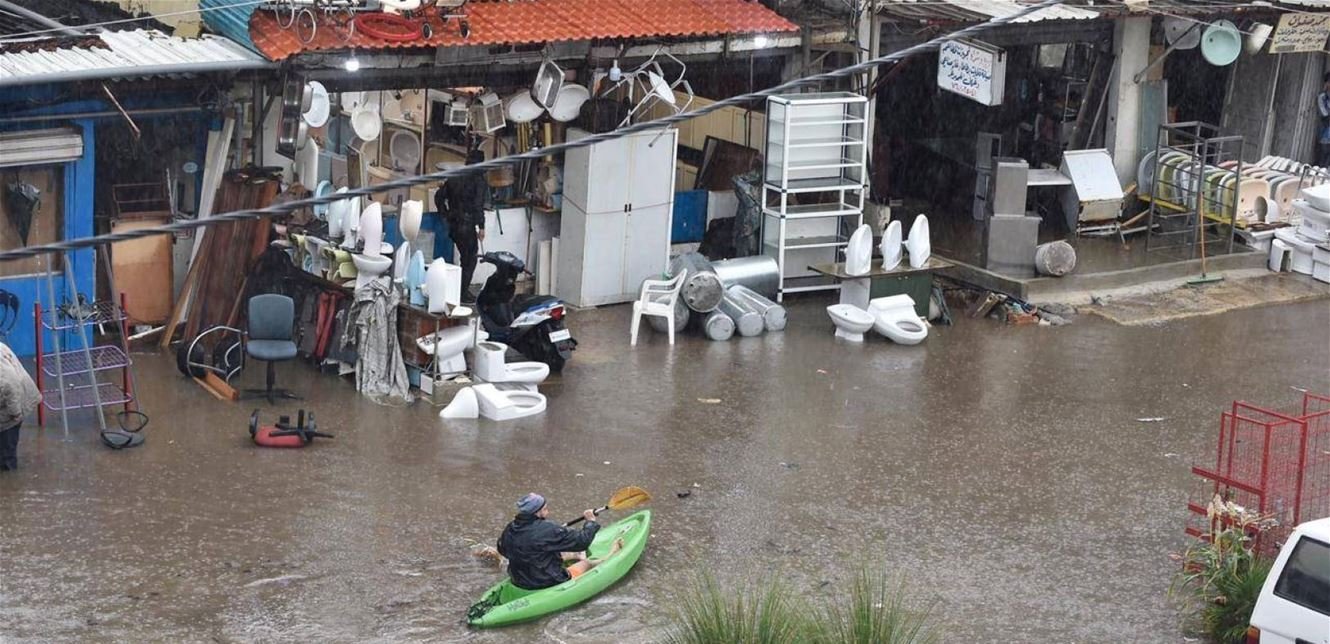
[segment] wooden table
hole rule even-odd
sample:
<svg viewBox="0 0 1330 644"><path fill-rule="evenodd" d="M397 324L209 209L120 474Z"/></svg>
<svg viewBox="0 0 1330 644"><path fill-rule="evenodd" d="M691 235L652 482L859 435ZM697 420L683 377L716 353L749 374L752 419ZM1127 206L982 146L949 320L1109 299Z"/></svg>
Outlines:
<svg viewBox="0 0 1330 644"><path fill-rule="evenodd" d="M899 294L909 294L914 301L917 315L927 316L931 291L932 276L935 271L954 266L951 262L931 255L925 265L918 268L911 267L906 258L894 269L883 270L881 259L872 261L869 272L863 275L851 275L845 272L845 264L840 262L809 265L809 270L833 278L841 283L839 303L851 304L866 311L871 299Z"/></svg>

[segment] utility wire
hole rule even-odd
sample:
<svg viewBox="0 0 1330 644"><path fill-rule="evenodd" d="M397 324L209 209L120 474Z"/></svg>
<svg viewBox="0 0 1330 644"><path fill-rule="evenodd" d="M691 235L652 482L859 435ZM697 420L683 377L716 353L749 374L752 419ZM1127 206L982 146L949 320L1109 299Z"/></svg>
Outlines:
<svg viewBox="0 0 1330 644"><path fill-rule="evenodd" d="M605 133L595 134L576 140L478 163L455 169L397 179L373 186L352 189L345 192L275 204L264 208L235 211L206 218L27 247L0 252L0 262L31 257L45 253L62 252L152 236L193 230L216 224L284 215L306 207L330 204L337 201L405 189L454 177L486 171L571 150L654 130L700 117L727 107L740 107L752 101L786 93L827 81L852 77L873 68L937 49L944 41L973 36L1039 11L1061 4L1066 0L1044 0L1012 14L975 24L899 51L828 72L797 79L766 89L720 100L701 108L627 126Z"/></svg>

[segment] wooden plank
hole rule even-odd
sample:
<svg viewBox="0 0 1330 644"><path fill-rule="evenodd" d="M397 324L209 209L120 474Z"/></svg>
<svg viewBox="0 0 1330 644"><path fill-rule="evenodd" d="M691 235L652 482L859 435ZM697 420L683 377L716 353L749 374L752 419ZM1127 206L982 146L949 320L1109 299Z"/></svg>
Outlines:
<svg viewBox="0 0 1330 644"><path fill-rule="evenodd" d="M187 309L192 303L202 269L207 262L207 229L200 229L199 234L205 236L202 247L205 251L196 255L192 262L170 318L166 324L159 347L165 349L169 346L179 325L184 318Z"/></svg>
<svg viewBox="0 0 1330 644"><path fill-rule="evenodd" d="M192 378L198 385L218 399L224 401L228 400L225 394L213 388L209 382L202 378Z"/></svg>
<svg viewBox="0 0 1330 644"><path fill-rule="evenodd" d="M207 372L203 380L216 394L221 394L223 400L234 402L239 401L239 392L233 388L226 382L214 373Z"/></svg>

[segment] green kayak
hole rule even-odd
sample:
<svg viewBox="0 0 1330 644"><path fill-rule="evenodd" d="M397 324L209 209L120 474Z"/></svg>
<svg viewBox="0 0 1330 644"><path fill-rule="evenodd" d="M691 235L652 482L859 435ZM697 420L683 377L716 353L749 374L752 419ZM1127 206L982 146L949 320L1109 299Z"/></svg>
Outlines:
<svg viewBox="0 0 1330 644"><path fill-rule="evenodd" d="M467 615L468 625L481 628L499 627L532 620L572 607L597 595L626 575L634 566L642 554L649 536L651 517L650 510L642 510L600 529L587 552L589 558L598 559L605 557L615 539L623 538L623 548L580 577L549 588L531 591L516 587L507 579L488 590L481 600L470 608Z"/></svg>

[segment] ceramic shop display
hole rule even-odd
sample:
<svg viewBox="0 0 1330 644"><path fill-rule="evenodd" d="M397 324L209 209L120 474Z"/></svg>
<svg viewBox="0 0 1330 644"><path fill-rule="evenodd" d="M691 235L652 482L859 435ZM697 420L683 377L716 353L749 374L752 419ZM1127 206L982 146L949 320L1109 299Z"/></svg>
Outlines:
<svg viewBox="0 0 1330 644"><path fill-rule="evenodd" d="M319 147L316 141L310 140L298 152L298 160L295 169L299 176L299 182L307 188L313 189L317 184L319 173Z"/></svg>
<svg viewBox="0 0 1330 644"><path fill-rule="evenodd" d="M1254 204L1254 213L1258 221L1263 223L1270 224L1279 223L1281 214L1278 203L1269 197L1262 195L1257 198Z"/></svg>
<svg viewBox="0 0 1330 644"><path fill-rule="evenodd" d="M357 272L356 279L356 288L360 289L389 270L392 261L390 257L381 255L352 254L352 259Z"/></svg>
<svg viewBox="0 0 1330 644"><path fill-rule="evenodd" d="M845 249L845 272L850 275L859 276L867 274L871 268L872 248L872 234L871 227L866 224L861 224L851 235Z"/></svg>
<svg viewBox="0 0 1330 644"><path fill-rule="evenodd" d="M371 202L361 215L359 225L358 237L362 242L364 254L373 257L379 257L382 253L383 234L382 225L382 208L380 202Z"/></svg>
<svg viewBox="0 0 1330 644"><path fill-rule="evenodd" d="M682 330L687 324L691 317L691 310L683 300L680 298L675 300L675 305L673 310L674 326L675 330ZM668 319L663 316L644 316L648 324L658 333L664 334L669 332Z"/></svg>
<svg viewBox="0 0 1330 644"><path fill-rule="evenodd" d="M1276 230L1276 241L1281 241L1289 248L1290 256L1289 266L1293 272L1311 275L1314 269L1314 252L1315 244L1299 236L1292 228L1281 228Z"/></svg>
<svg viewBox="0 0 1330 644"><path fill-rule="evenodd" d="M328 245L328 241L311 236L304 236L305 258L304 267L307 272L314 274L322 274L328 265L324 255L324 248Z"/></svg>
<svg viewBox="0 0 1330 644"><path fill-rule="evenodd" d="M405 283L410 304L414 306L426 306L428 299L425 291L426 277L426 267L422 251L413 252L408 262L405 277Z"/></svg>
<svg viewBox="0 0 1330 644"><path fill-rule="evenodd" d="M401 129L396 129L389 141L389 154L395 167L399 170L413 172L418 169L421 154L420 139L415 133Z"/></svg>
<svg viewBox="0 0 1330 644"><path fill-rule="evenodd" d="M317 128L324 126L328 121L331 110L331 99L326 89L319 81L311 81L308 85L311 91L311 101L309 109L302 113L302 118L310 127Z"/></svg>
<svg viewBox="0 0 1330 644"><path fill-rule="evenodd" d="M787 313L784 307L742 285L736 284L728 288L727 292L731 297L742 300L762 316L765 330L769 332L784 330L787 324Z"/></svg>
<svg viewBox="0 0 1330 644"><path fill-rule="evenodd" d="M443 419L478 419L480 414L478 399L472 387L462 387L455 395L453 399L438 415Z"/></svg>
<svg viewBox="0 0 1330 644"><path fill-rule="evenodd" d="M537 392L525 391L502 391L492 384L486 383L473 386L477 397L481 416L496 421L511 420L530 416L541 413L545 410L547 402L545 396Z"/></svg>
<svg viewBox="0 0 1330 644"><path fill-rule="evenodd" d="M520 91L504 100L505 112L508 120L517 123L528 123L537 119L545 110L536 103L528 89Z"/></svg>
<svg viewBox="0 0 1330 644"><path fill-rule="evenodd" d="M319 182L313 191L313 196L321 198L329 195L332 191L332 182L325 180ZM313 206L312 210L315 217L322 220L326 220L328 216L329 204L321 204Z"/></svg>
<svg viewBox="0 0 1330 644"><path fill-rule="evenodd" d="M394 283L404 285L407 270L410 260L411 250L410 243L405 242L400 244L393 258L393 279Z"/></svg>
<svg viewBox="0 0 1330 644"><path fill-rule="evenodd" d="M447 328L417 339L416 344L419 349L428 355L434 356L439 375L453 375L464 373L467 367L463 351L474 347L476 343L488 338L485 332L478 329L474 320L466 324Z"/></svg>
<svg viewBox="0 0 1330 644"><path fill-rule="evenodd" d="M399 231L404 239L408 242L414 242L418 237L423 217L424 205L420 200L409 200L402 203L399 215Z"/></svg>
<svg viewBox="0 0 1330 644"><path fill-rule="evenodd" d="M1037 273L1049 276L1060 277L1070 273L1075 269L1077 258L1074 247L1063 239L1037 246L1035 254L1035 268Z"/></svg>
<svg viewBox="0 0 1330 644"><path fill-rule="evenodd" d="M578 117L584 104L590 99L590 92L587 88L577 84L565 83L560 89L554 103L549 109L549 113L554 120L561 122L570 122ZM672 90L670 94L673 99Z"/></svg>
<svg viewBox="0 0 1330 644"><path fill-rule="evenodd" d="M882 270L889 271L898 267L903 258L903 247L902 228L899 220L893 220L885 227L880 244L880 250L882 257Z"/></svg>
<svg viewBox="0 0 1330 644"><path fill-rule="evenodd" d="M345 199L341 199L329 204L327 213L328 227L328 234L330 239L336 239L342 236L345 217L350 205L349 200ZM344 187L337 190L335 194L341 194L347 192L347 188Z"/></svg>
<svg viewBox="0 0 1330 644"><path fill-rule="evenodd" d="M914 300L906 294L870 299L868 313L874 317L873 327L876 332L897 344L912 345L920 343L927 337L928 327L916 313Z"/></svg>
<svg viewBox="0 0 1330 644"><path fill-rule="evenodd" d="M926 215L920 214L911 225L909 236L905 244L906 249L909 254L909 263L912 268L921 268L926 265L931 254L931 248L929 222Z"/></svg>
<svg viewBox="0 0 1330 644"><path fill-rule="evenodd" d="M780 281L780 271L776 258L766 255L751 256L710 262L710 267L724 286L743 285L767 298L772 299L777 297Z"/></svg>
<svg viewBox="0 0 1330 644"><path fill-rule="evenodd" d="M1152 150L1144 155L1141 161L1138 165L1137 174L1137 194L1150 195L1154 188L1153 183L1153 179L1156 166L1155 158L1158 151Z"/></svg>
<svg viewBox="0 0 1330 644"><path fill-rule="evenodd" d="M680 297L694 312L705 313L716 310L723 296L724 288L720 279L712 267L712 263L699 253L685 253L674 258L671 262L669 268L670 275L677 275L682 269L687 269L688 273L680 291Z"/></svg>
<svg viewBox="0 0 1330 644"><path fill-rule="evenodd" d="M1251 222L1264 222L1264 210L1258 213L1258 201L1266 201L1269 190L1269 185L1267 181L1257 178L1244 178L1238 184L1238 215L1239 219Z"/></svg>
<svg viewBox="0 0 1330 644"><path fill-rule="evenodd" d="M1203 58L1208 62L1217 66L1226 66L1234 62L1243 49L1243 42L1242 35L1232 22L1220 19L1205 28L1201 41L1201 50Z"/></svg>
<svg viewBox="0 0 1330 644"><path fill-rule="evenodd" d="M835 337L854 342L864 342L863 334L874 327L875 318L866 311L850 304L836 304L827 307L828 314L836 328Z"/></svg>
<svg viewBox="0 0 1330 644"><path fill-rule="evenodd" d="M1284 272L1286 267L1290 262L1291 250L1289 246L1279 239L1273 239L1271 243L1270 252L1268 260L1268 269L1274 272Z"/></svg>
<svg viewBox="0 0 1330 644"><path fill-rule="evenodd" d="M461 289L461 266L450 264L443 258L436 258L429 266L426 276L425 290L428 297L428 311L432 314L443 314L448 312L449 307L460 305Z"/></svg>
<svg viewBox="0 0 1330 644"><path fill-rule="evenodd" d="M365 92L342 92L339 96L339 103L343 112L350 114L364 104L366 99Z"/></svg>
<svg viewBox="0 0 1330 644"><path fill-rule="evenodd" d="M1202 25L1193 20L1177 17L1165 17L1163 23L1166 41L1168 45L1180 50L1192 49L1201 44Z"/></svg>
<svg viewBox="0 0 1330 644"><path fill-rule="evenodd" d="M356 137L365 142L371 142L378 139L382 129L382 121L376 105L362 104L351 114L351 123L353 131Z"/></svg>
<svg viewBox="0 0 1330 644"><path fill-rule="evenodd" d="M487 383L512 383L537 384L545 380L551 371L548 364L533 361L509 363L504 359L509 346L500 342L485 341L476 343L474 354L474 373L477 378Z"/></svg>
<svg viewBox="0 0 1330 644"><path fill-rule="evenodd" d="M404 111L400 100L389 93L382 101L380 108L380 114L384 120L393 121L404 121Z"/></svg>
<svg viewBox="0 0 1330 644"><path fill-rule="evenodd" d="M704 333L707 338L714 341L725 341L730 339L735 334L735 325L732 319L720 311L713 311L707 315L704 321L703 326Z"/></svg>
<svg viewBox="0 0 1330 644"><path fill-rule="evenodd" d="M746 301L732 296L727 293L723 297L718 310L732 319L739 334L745 337L753 337L761 334L765 327L763 319Z"/></svg>
<svg viewBox="0 0 1330 644"><path fill-rule="evenodd" d="M1298 235L1315 243L1323 243L1330 242L1330 212L1315 208L1305 201L1299 200L1294 202L1294 209L1298 214L1298 223L1296 229Z"/></svg>
<svg viewBox="0 0 1330 644"><path fill-rule="evenodd" d="M1301 196L1305 200L1314 208L1321 211L1330 212L1330 183L1301 189Z"/></svg>
<svg viewBox="0 0 1330 644"><path fill-rule="evenodd" d="M344 218L343 229L344 238L341 244L342 249L355 250L359 238L358 234L360 223L361 210L360 209L360 198L356 197L347 200L347 205Z"/></svg>

